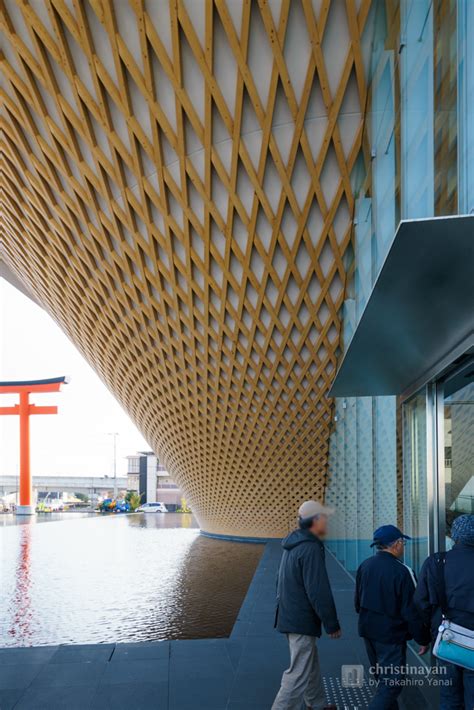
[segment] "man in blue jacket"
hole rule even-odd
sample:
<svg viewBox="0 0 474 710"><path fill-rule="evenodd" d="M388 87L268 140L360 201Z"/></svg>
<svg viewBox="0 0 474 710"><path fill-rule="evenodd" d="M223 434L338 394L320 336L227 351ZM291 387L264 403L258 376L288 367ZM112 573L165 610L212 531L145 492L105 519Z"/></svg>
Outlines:
<svg viewBox="0 0 474 710"><path fill-rule="evenodd" d="M464 514L454 520L451 530L451 537L455 544L453 548L446 553L436 553L427 558L422 567L418 586L413 599L424 619L431 627L432 640L435 641L442 614L441 608L443 605L446 618L454 623L474 631L474 515ZM440 709L445 710L458 710L462 708L469 710L474 707L474 671L449 663L439 663L446 668L445 675L439 677L449 681L440 685Z"/></svg>
<svg viewBox="0 0 474 710"><path fill-rule="evenodd" d="M290 666L283 674L280 688L271 710L300 710L303 698L309 710L320 710L331 707L326 705L325 694L320 672L316 638L321 636L322 624L331 638L340 638L341 632L325 565L325 552L321 538L325 535L327 527L327 516L334 511L315 501L307 501L299 508L299 528L288 535L282 544L283 552L278 575L276 628L287 635L290 652Z"/></svg>
<svg viewBox="0 0 474 710"><path fill-rule="evenodd" d="M370 672L378 682L377 690L368 707L372 710L395 710L398 706L397 699L403 688L403 681L406 664L407 641L413 638L420 644L419 654L425 654L429 640L429 630L422 620L415 606L413 599L416 586L416 579L412 570L402 562L405 540L411 539L393 525L384 525L374 532L372 547L376 547L377 551L376 555L364 561L359 567L356 577L355 608L359 616L359 634L364 640L370 664Z"/></svg>

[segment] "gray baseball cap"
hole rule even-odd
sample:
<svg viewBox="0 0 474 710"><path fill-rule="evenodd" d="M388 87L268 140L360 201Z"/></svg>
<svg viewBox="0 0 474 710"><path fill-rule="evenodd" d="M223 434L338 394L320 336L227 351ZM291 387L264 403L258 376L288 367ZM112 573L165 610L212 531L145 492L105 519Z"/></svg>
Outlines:
<svg viewBox="0 0 474 710"><path fill-rule="evenodd" d="M300 507L298 512L300 520L308 520L315 517L319 515L324 515L328 516L334 513L334 509L323 505L320 501L309 500L304 502Z"/></svg>

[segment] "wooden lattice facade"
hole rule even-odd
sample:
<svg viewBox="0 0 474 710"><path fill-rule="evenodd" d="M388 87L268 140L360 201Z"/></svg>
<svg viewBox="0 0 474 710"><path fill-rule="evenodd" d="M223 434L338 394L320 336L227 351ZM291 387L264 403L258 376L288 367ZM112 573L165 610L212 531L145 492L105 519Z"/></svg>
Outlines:
<svg viewBox="0 0 474 710"><path fill-rule="evenodd" d="M368 0L227 0L7 0L2 2L3 50L0 257L60 325L122 403L182 487L204 530L217 533L266 536L282 535L294 522L297 505L304 499L324 495L332 404L326 395L336 368L345 280L345 254L351 242L352 191L350 177L361 146L366 87L360 40L370 8Z"/></svg>

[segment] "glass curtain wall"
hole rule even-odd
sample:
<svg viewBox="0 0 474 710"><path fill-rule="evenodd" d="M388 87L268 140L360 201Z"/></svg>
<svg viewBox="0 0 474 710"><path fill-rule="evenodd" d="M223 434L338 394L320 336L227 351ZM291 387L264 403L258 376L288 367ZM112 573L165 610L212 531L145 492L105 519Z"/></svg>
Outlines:
<svg viewBox="0 0 474 710"><path fill-rule="evenodd" d="M398 44L400 20L400 2L383 2L373 4L363 39L366 75L369 81L369 107L367 112L362 153L352 176L355 199L354 222L354 258L347 283L343 338L345 346L349 342L365 307L377 275L392 241L400 216L400 89ZM370 544L374 528L386 522L397 522L397 486L396 401L394 397L336 399L334 410L334 429L330 439L329 473L326 499L337 511L332 524L328 545L349 571L354 572L371 551Z"/></svg>
<svg viewBox="0 0 474 710"><path fill-rule="evenodd" d="M355 198L353 221L353 260L349 266L343 317L343 347L347 347L364 309L381 266L392 243L400 220L474 211L474 2L469 0L384 0L373 3L362 41L362 47L369 90L362 150L351 177ZM415 567L427 552L428 526L428 500L426 463L423 459L423 405L415 399L404 415L412 420L408 435L402 425L401 407L394 396L335 399L333 431L331 435L326 500L338 510L332 523L328 545L347 568L353 572L370 551L369 545L374 528L386 523L404 525L417 537L410 554ZM402 444L407 447L406 436L415 437L412 457L402 465Z"/></svg>
<svg viewBox="0 0 474 710"><path fill-rule="evenodd" d="M458 57L458 143L459 182L458 187L459 213L474 214L474 40L474 2L470 0L460 0L457 9Z"/></svg>
<svg viewBox="0 0 474 710"><path fill-rule="evenodd" d="M448 215L457 213L458 198L457 133L457 85L458 63L457 53L456 0L445 0L433 3L433 20L434 108L434 159L435 163L434 178L434 202L436 215Z"/></svg>
<svg viewBox="0 0 474 710"><path fill-rule="evenodd" d="M430 0L423 0L415 2L401 2L401 24L403 28L401 39L400 66L400 80L402 173L401 177L402 211L403 217L412 219L432 216L434 212L434 183L433 120L426 120L433 115L433 14L430 10L432 4Z"/></svg>

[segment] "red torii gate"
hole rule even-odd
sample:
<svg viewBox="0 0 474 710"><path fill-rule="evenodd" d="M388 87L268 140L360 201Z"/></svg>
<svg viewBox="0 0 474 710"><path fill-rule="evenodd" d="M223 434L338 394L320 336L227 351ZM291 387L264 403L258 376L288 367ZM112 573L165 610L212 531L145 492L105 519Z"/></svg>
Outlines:
<svg viewBox="0 0 474 710"><path fill-rule="evenodd" d="M19 415L20 421L20 488L19 505L17 509L17 514L30 515L34 513L34 507L32 503L32 483L30 467L30 435L29 416L36 414L57 414L57 406L37 406L29 402L29 395L35 393L47 393L60 391L62 385L69 382L67 376L49 379L30 381L0 382L0 394L19 394L19 404L6 407L0 407L0 415Z"/></svg>

